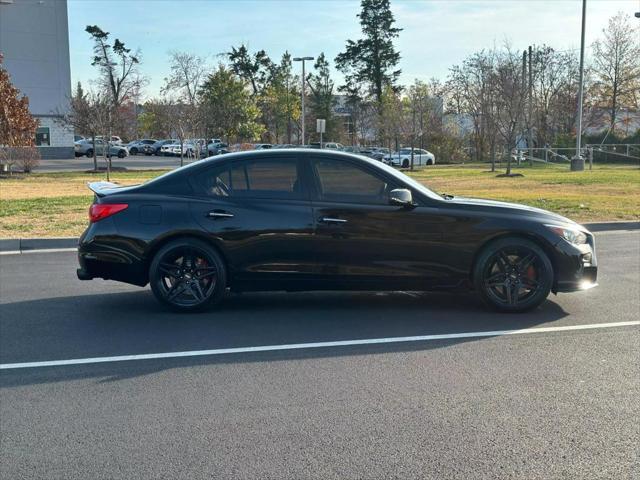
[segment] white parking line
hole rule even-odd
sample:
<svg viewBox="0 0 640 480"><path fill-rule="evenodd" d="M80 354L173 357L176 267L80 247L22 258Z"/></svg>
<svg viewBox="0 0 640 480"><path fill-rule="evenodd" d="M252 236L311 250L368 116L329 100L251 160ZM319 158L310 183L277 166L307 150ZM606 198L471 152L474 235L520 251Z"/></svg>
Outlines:
<svg viewBox="0 0 640 480"><path fill-rule="evenodd" d="M16 363L0 364L0 369L14 369L61 366L90 364L172 358L225 355L230 354L294 350L379 344L417 342L439 340L473 338L569 331L635 326L640 325L640 321L620 322L550 327L529 328L525 329L443 334L367 339L291 344L244 347L191 351L142 354L47 361Z"/></svg>

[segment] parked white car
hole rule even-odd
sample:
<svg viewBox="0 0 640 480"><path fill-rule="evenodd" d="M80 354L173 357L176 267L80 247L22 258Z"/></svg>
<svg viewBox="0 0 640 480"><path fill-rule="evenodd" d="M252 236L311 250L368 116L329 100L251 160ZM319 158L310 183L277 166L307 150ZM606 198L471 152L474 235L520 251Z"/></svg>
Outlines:
<svg viewBox="0 0 640 480"><path fill-rule="evenodd" d="M388 154L383 157L383 162L389 165L396 166L403 168L407 168L411 166L411 148L403 148L398 151ZM434 154L423 149L415 148L413 150L413 162L414 166L427 165L435 165L435 158Z"/></svg>
<svg viewBox="0 0 640 480"><path fill-rule="evenodd" d="M113 135L110 138L110 143L113 145L122 145L122 140L119 136ZM100 139L102 140L105 138L102 136L96 136L96 139Z"/></svg>
<svg viewBox="0 0 640 480"><path fill-rule="evenodd" d="M202 146L204 143L204 139L188 139L183 142L182 147L179 141L174 143L170 143L162 146L160 150L162 155L171 156L181 156L181 152L183 156L195 156L198 151L202 151Z"/></svg>

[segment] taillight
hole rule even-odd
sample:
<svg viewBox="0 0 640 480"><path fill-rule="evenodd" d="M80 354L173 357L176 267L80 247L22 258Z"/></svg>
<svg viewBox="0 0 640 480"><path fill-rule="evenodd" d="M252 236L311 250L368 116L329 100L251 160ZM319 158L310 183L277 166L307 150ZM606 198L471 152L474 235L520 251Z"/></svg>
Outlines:
<svg viewBox="0 0 640 480"><path fill-rule="evenodd" d="M89 210L89 214L90 222L93 223L97 222L112 215L124 210L128 208L128 204L92 204Z"/></svg>

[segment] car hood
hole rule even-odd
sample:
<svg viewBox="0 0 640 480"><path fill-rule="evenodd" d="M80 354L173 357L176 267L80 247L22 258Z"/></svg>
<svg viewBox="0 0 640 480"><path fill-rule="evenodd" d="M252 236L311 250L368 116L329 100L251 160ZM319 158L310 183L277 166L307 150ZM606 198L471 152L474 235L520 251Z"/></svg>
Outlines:
<svg viewBox="0 0 640 480"><path fill-rule="evenodd" d="M491 200L474 198L460 197L457 196L447 201L447 203L469 207L478 207L478 210L489 211L493 211L497 213L516 213L539 218L552 222L565 224L578 225L576 222L558 214L542 209L525 205L513 203Z"/></svg>

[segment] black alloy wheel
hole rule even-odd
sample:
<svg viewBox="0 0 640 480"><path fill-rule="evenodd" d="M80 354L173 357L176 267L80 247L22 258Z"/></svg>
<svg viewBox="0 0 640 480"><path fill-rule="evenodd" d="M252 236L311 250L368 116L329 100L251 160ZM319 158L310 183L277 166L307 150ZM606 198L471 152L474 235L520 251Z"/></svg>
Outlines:
<svg viewBox="0 0 640 480"><path fill-rule="evenodd" d="M137 155L138 153L138 149L136 147L132 147L129 152L131 156L132 155Z"/></svg>
<svg viewBox="0 0 640 480"><path fill-rule="evenodd" d="M126 154L127 153L123 150L119 150L117 154L118 158L125 158Z"/></svg>
<svg viewBox="0 0 640 480"><path fill-rule="evenodd" d="M155 256L150 267L150 284L155 297L161 302L178 311L196 311L201 310L221 300L226 288L226 270L223 262L216 250L204 242L196 239L188 238L171 242L162 248Z"/></svg>
<svg viewBox="0 0 640 480"><path fill-rule="evenodd" d="M88 149L86 153L86 155L89 159L90 158L93 156L93 149Z"/></svg>
<svg viewBox="0 0 640 480"><path fill-rule="evenodd" d="M538 306L546 299L551 289L553 281L553 268L545 252L533 242L518 238L506 238L495 242L485 249L478 259L474 273L474 281L476 289L485 302L499 311L508 312L519 312L529 310Z"/></svg>

